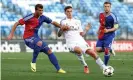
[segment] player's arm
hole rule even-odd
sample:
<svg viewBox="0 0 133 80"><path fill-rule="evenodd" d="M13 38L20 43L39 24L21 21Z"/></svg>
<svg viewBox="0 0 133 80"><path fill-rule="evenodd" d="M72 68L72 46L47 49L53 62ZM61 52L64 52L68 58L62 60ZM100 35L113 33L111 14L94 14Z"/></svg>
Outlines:
<svg viewBox="0 0 133 80"><path fill-rule="evenodd" d="M113 13L112 15L114 23L113 28L109 29L104 29L104 31L105 33L112 32L116 31L119 27L118 23L117 18Z"/></svg>
<svg viewBox="0 0 133 80"><path fill-rule="evenodd" d="M49 24L50 23L54 25L56 27L62 29L60 30L64 30L68 29L68 26L61 26L58 22L54 21L53 21L48 17L43 15L42 18L43 16L43 21Z"/></svg>
<svg viewBox="0 0 133 80"><path fill-rule="evenodd" d="M22 25L26 23L24 22L27 21L23 18L21 19L17 22L14 24L8 37L7 36L7 40L11 40L13 38L14 34L15 31L18 25Z"/></svg>
<svg viewBox="0 0 133 80"><path fill-rule="evenodd" d="M114 24L114 27L110 29L104 29L104 31L105 33L112 32L116 31L119 27L119 25L118 24Z"/></svg>
<svg viewBox="0 0 133 80"><path fill-rule="evenodd" d="M59 29L58 34L57 32L58 37L62 37L60 36L62 35L64 31L66 31L70 29L70 27L67 27L66 30ZM63 20L61 20L60 23L61 27L64 26L65 26L65 24Z"/></svg>
<svg viewBox="0 0 133 80"><path fill-rule="evenodd" d="M91 27L91 25L92 24L88 23L83 32L80 32L80 35L83 36L86 34Z"/></svg>
<svg viewBox="0 0 133 80"><path fill-rule="evenodd" d="M54 21L53 21L50 23L57 27L61 29L62 31L66 31L69 30L69 27L65 25L61 25L58 23Z"/></svg>
<svg viewBox="0 0 133 80"><path fill-rule="evenodd" d="M61 25L58 23L54 21L53 20L52 24L57 27L60 28L58 33L58 37L60 37L63 33L63 31L65 31L69 30L69 27L65 25Z"/></svg>
<svg viewBox="0 0 133 80"><path fill-rule="evenodd" d="M55 21L53 21L50 23L59 28L61 28L61 25Z"/></svg>
<svg viewBox="0 0 133 80"><path fill-rule="evenodd" d="M60 37L63 33L63 32L60 28L58 32L58 37Z"/></svg>
<svg viewBox="0 0 133 80"><path fill-rule="evenodd" d="M19 21L18 23L17 21L13 26L9 35L7 38L7 40L11 40L13 38L14 34L15 31L18 25L20 25Z"/></svg>

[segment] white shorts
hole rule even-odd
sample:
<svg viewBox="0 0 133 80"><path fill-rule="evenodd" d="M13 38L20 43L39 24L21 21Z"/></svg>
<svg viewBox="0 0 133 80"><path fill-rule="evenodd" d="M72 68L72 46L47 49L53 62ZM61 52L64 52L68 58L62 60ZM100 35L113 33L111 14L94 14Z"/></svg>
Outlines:
<svg viewBox="0 0 133 80"><path fill-rule="evenodd" d="M85 53L87 49L92 49L86 42L80 43L82 42L75 42L67 44L69 51L70 51L74 52L74 48L77 47L81 48L83 53Z"/></svg>

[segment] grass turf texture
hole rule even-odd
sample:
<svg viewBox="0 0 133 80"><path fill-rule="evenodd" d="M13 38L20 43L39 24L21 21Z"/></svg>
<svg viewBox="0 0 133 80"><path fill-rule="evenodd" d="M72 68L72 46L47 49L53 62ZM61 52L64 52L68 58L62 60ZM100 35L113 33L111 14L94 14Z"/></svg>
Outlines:
<svg viewBox="0 0 133 80"><path fill-rule="evenodd" d="M56 56L59 61L59 63L63 69L67 71L67 73L66 74L62 74L56 73L56 71L55 69L48 59L48 58L45 54L41 53L39 54L37 62L37 72L35 72L35 73L30 70L30 64L32 56L32 54L30 53L2 53L1 56L1 80L133 80L133 53L123 52L119 53L117 53L115 57L111 56L110 62L109 64L114 67L115 71L114 75L111 77L106 77L102 74L102 70L99 67L91 57L85 57L85 58L90 70L90 74L84 74L83 71L83 67L77 59L77 58L74 54L70 53L55 53ZM102 59L103 59L103 54L99 54Z"/></svg>

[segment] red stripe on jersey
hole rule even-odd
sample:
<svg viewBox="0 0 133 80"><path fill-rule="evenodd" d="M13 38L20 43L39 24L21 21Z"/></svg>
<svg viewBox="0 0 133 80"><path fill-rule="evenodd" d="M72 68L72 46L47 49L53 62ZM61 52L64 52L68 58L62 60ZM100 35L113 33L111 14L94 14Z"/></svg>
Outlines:
<svg viewBox="0 0 133 80"><path fill-rule="evenodd" d="M102 39L104 35L105 23L105 17L104 13L100 13L99 18L100 25L99 30L98 39Z"/></svg>
<svg viewBox="0 0 133 80"><path fill-rule="evenodd" d="M25 21L24 19L20 19L19 22L21 25L25 24L25 29L23 37L25 39L30 37L34 35L36 29L39 24L39 22L38 18L37 18L33 16L34 17L32 17Z"/></svg>

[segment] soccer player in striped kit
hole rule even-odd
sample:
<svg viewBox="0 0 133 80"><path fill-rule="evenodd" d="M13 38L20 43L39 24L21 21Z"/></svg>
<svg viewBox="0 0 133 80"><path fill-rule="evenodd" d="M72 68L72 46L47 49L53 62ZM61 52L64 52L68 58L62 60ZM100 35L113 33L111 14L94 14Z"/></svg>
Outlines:
<svg viewBox="0 0 133 80"><path fill-rule="evenodd" d="M44 22L50 24L50 23L59 28L61 28L61 30L67 29L66 28L66 26L62 26L62 28L57 22L53 21L49 18L47 16L43 15L43 5L41 4L37 4L35 7L35 13L30 14L21 19L13 25L11 32L7 38L9 40L11 40L14 34L15 30L18 25L24 25L25 23L25 29L23 37L25 44L32 49L33 49L33 56L31 64L30 62L31 66L31 70L34 72L36 72L36 60L39 53L40 52L44 52L48 57L50 61L54 66L56 68L57 72L61 73L65 73L67 72L60 68L60 67L58 63L58 60L57 60L55 55L54 54L48 46L47 43L40 39L38 35L38 30L42 24Z"/></svg>
<svg viewBox="0 0 133 80"><path fill-rule="evenodd" d="M111 7L111 3L109 2L105 2L104 5L104 12L102 13L100 13L99 18L100 26L98 32L98 39L96 45L97 52L103 52L103 50L105 54L104 57L104 61L105 65L107 65L110 57L110 53L109 55L110 52L114 54L115 56L115 53L112 49L112 43L114 39L115 35L115 32L118 28L118 22L116 16L110 11Z"/></svg>

